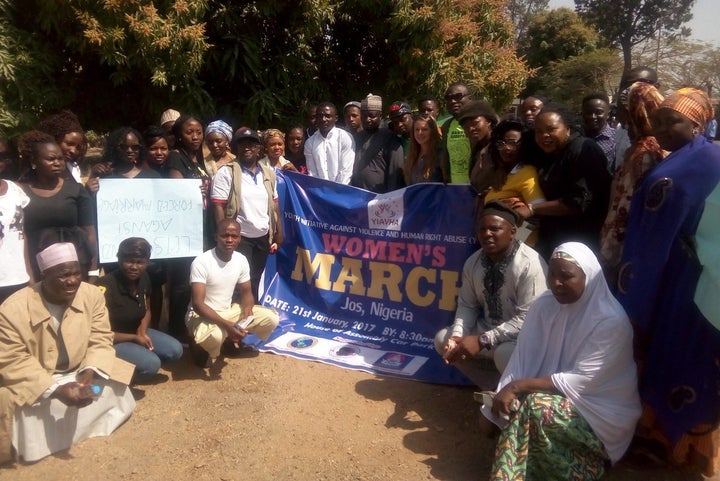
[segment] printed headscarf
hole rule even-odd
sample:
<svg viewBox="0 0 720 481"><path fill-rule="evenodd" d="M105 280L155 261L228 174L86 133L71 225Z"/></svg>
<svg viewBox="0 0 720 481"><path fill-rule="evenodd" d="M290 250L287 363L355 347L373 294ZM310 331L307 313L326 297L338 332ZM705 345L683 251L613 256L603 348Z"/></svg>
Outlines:
<svg viewBox="0 0 720 481"><path fill-rule="evenodd" d="M205 131L205 137L213 133L217 133L222 135L226 137L228 143L231 142L233 134L232 128L225 122L221 120L217 120L209 123Z"/></svg>
<svg viewBox="0 0 720 481"><path fill-rule="evenodd" d="M674 110L682 114L703 130L708 122L714 117L714 110L710 99L704 91L693 88L681 88L666 97L660 107Z"/></svg>
<svg viewBox="0 0 720 481"><path fill-rule="evenodd" d="M642 137L653 136L652 128L649 117L651 113L659 108L665 99L655 86L646 82L636 82L631 85L628 95L627 105L628 113L628 123L634 131L637 137Z"/></svg>

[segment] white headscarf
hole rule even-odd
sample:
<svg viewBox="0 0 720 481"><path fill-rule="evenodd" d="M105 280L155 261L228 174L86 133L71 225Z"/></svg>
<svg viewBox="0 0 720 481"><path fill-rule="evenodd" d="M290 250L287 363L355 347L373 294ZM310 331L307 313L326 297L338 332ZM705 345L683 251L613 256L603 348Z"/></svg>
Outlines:
<svg viewBox="0 0 720 481"><path fill-rule="evenodd" d="M610 292L597 259L590 249L581 243L569 242L556 248L552 257L572 258L586 275L585 288L579 300L571 304L560 304L549 290L539 296L529 309L524 325L519 335L517 346L499 383L498 390L513 380L551 376L553 384L575 407L603 443L613 464L624 454L632 438L641 410L632 345L633 332L623 308Z"/></svg>
<svg viewBox="0 0 720 481"><path fill-rule="evenodd" d="M224 136L227 139L228 143L231 142L233 134L232 129L227 123L221 120L215 120L217 121L210 122L206 128L204 136L206 137L213 133L217 133Z"/></svg>

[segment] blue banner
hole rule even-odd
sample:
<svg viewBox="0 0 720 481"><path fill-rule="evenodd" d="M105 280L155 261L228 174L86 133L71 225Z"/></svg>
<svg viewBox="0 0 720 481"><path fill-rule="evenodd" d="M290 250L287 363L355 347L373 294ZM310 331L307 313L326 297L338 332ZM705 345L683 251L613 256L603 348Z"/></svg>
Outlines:
<svg viewBox="0 0 720 481"><path fill-rule="evenodd" d="M463 263L478 247L473 231L472 214L475 195L470 185L420 184L386 194L379 194L295 173L278 174L278 186L285 239L275 257L271 256L265 274L267 288L262 297L263 305L275 308L280 314L280 327L260 349L299 358L315 360L353 369L438 383L464 384L469 383L458 370L445 364L434 348L433 339L436 332L453 322Z"/></svg>

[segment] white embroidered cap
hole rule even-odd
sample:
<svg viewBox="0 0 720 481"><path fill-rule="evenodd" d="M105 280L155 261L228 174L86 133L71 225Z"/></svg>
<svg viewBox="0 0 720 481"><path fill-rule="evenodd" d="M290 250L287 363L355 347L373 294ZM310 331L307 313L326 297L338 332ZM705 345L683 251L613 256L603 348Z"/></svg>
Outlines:
<svg viewBox="0 0 720 481"><path fill-rule="evenodd" d="M51 245L36 255L36 258L40 271L43 272L48 269L57 265L68 262L78 262L78 257L74 244L67 242L57 243Z"/></svg>

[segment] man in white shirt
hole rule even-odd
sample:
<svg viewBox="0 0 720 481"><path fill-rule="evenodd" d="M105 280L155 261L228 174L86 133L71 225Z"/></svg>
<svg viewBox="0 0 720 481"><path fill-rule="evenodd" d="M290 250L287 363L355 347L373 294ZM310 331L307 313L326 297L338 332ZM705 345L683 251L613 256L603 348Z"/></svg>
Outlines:
<svg viewBox="0 0 720 481"><path fill-rule="evenodd" d="M324 102L317 105L316 118L317 131L305 142L304 152L309 175L339 183L348 184L352 175L355 156L355 145L352 136L347 132L335 126L338 118L336 107L331 102Z"/></svg>
<svg viewBox="0 0 720 481"><path fill-rule="evenodd" d="M279 318L275 311L255 304L250 279L250 269L247 259L235 250L241 241L240 226L235 219L223 219L218 224L216 231L216 247L203 253L192 262L190 277L192 300L186 318L186 324L194 342L192 346L194 360L200 366L211 367L220 354L223 342L228 338L237 346L247 334L252 333L264 340L268 338L278 324ZM237 285L240 303L233 303L233 295Z"/></svg>
<svg viewBox="0 0 720 481"><path fill-rule="evenodd" d="M463 274L455 320L452 325L439 331L435 338L435 347L448 363L454 364L481 388L490 388L496 384L498 373L502 373L511 356L528 309L533 300L546 290L546 265L537 252L515 238L516 230L521 221L517 213L500 201L491 201L475 216L475 232L481 249L467 259L463 268ZM480 358L492 360L498 371L494 372L484 368ZM472 356L462 355L468 351L476 353Z"/></svg>

